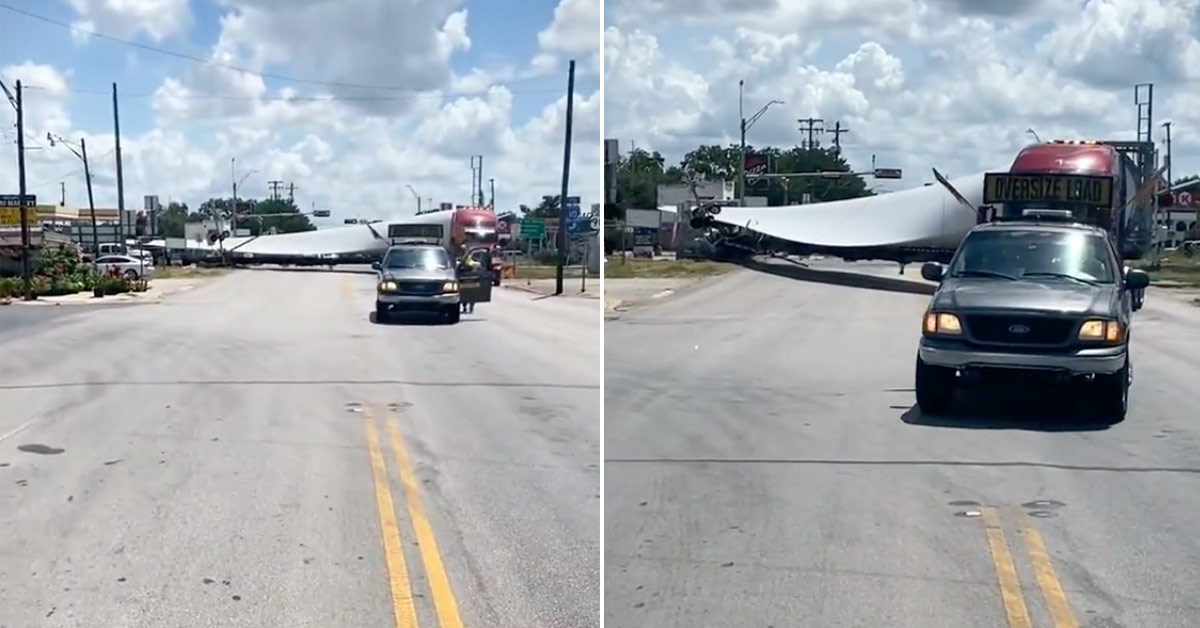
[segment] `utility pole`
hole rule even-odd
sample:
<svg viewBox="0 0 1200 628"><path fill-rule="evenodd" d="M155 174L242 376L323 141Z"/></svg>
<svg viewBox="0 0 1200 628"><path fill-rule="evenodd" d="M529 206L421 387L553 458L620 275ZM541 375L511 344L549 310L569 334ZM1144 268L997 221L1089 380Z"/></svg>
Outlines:
<svg viewBox="0 0 1200 628"><path fill-rule="evenodd" d="M840 136L850 132L848 128L841 127L840 121L836 121L834 129L829 132L833 134L834 137L833 142L835 155L839 156L841 155Z"/></svg>
<svg viewBox="0 0 1200 628"><path fill-rule="evenodd" d="M1173 187L1172 168L1172 144L1171 133L1172 121L1162 123L1166 133L1165 139L1166 147L1166 161L1165 165L1166 169L1167 186L1169 191Z"/></svg>
<svg viewBox="0 0 1200 628"><path fill-rule="evenodd" d="M294 196L295 186L294 182L289 182L287 187L288 189L288 196L289 202L294 202Z"/></svg>
<svg viewBox="0 0 1200 628"><path fill-rule="evenodd" d="M567 246L568 240L566 232L568 224L566 201L569 191L569 176L571 152L573 116L573 99L575 88L575 71L576 63L574 59L569 61L565 125L564 154L561 191L559 202L559 226L557 234L557 241L556 296L564 293L564 269L567 259Z"/></svg>
<svg viewBox="0 0 1200 628"><path fill-rule="evenodd" d="M800 131L807 134L807 141L804 148L808 150L815 150L817 146L815 138L815 134L824 133L823 123L823 119L811 117L797 120L801 124Z"/></svg>
<svg viewBox="0 0 1200 628"><path fill-rule="evenodd" d="M483 156L479 155L479 170L477 176L478 197L476 205L480 206L484 205L483 181Z"/></svg>
<svg viewBox="0 0 1200 628"><path fill-rule="evenodd" d="M18 172L19 184L18 194L19 216L21 224L22 258L23 300L30 301L34 300L32 283L31 244L31 236L29 228L29 209L26 202L27 188L24 134L23 83L18 79L15 83L15 97L10 101L16 109L17 127ZM8 90L4 88L6 95Z"/></svg>
<svg viewBox="0 0 1200 628"><path fill-rule="evenodd" d="M490 189L490 194L489 207L494 213L495 209L495 179L490 177L489 181Z"/></svg>
<svg viewBox="0 0 1200 628"><path fill-rule="evenodd" d="M118 92L117 83L112 82L112 99L115 142L115 151L118 205L118 230L120 243L123 247L126 239L125 222L125 199L124 194L123 171L119 117Z"/></svg>
<svg viewBox="0 0 1200 628"><path fill-rule="evenodd" d="M739 79L739 124L740 136L737 191L737 197L739 201L739 206L744 206L745 202L745 186L746 182L745 173L746 145L746 136L747 126L744 111L744 87L745 83L744 79Z"/></svg>
<svg viewBox="0 0 1200 628"><path fill-rule="evenodd" d="M65 207L65 181L60 183L60 206Z"/></svg>
<svg viewBox="0 0 1200 628"><path fill-rule="evenodd" d="M279 200L279 188L284 182L280 180L269 180L268 184L271 191L271 200Z"/></svg>

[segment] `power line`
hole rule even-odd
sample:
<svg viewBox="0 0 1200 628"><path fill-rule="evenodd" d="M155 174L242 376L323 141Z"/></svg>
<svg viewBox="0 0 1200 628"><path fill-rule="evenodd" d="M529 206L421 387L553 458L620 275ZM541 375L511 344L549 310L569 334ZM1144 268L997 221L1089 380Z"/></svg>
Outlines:
<svg viewBox="0 0 1200 628"><path fill-rule="evenodd" d="M435 97L443 97L448 93L438 90L429 90L423 92L406 94L402 96L340 96L332 95L310 96L253 96L218 94L194 94L186 95L153 93L121 93L122 100L131 98L194 101L267 101L290 102L384 102L409 101L420 98ZM560 93L562 89L552 89L509 90L513 95L526 95ZM65 92L109 97L111 92L82 88L67 88ZM29 85L25 89L36 90L51 90L47 86ZM465 95L465 93L447 92L451 94ZM502 82L495 85L504 85Z"/></svg>
<svg viewBox="0 0 1200 628"><path fill-rule="evenodd" d="M0 3L0 8L23 16L95 38L117 43L153 53L245 74L278 81L317 86L351 89L359 89L402 92L417 94L433 91L428 89L389 85L357 83L309 79L274 73L253 70L220 62L195 55L166 49L112 36L80 27L21 9L6 3Z"/></svg>

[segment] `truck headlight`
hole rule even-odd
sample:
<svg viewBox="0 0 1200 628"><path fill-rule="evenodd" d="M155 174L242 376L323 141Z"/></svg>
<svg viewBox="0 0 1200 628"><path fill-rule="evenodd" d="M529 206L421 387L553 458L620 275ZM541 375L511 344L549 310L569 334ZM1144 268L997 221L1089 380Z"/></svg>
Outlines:
<svg viewBox="0 0 1200 628"><path fill-rule="evenodd" d="M960 320L957 315L943 312L928 312L925 316L923 330L926 335L945 335L958 336L962 334L962 328Z"/></svg>
<svg viewBox="0 0 1200 628"><path fill-rule="evenodd" d="M1115 343L1120 342L1123 338L1124 329L1120 322L1112 320L1098 319L1086 320L1081 326L1078 335L1078 339L1088 341L1102 341L1110 343Z"/></svg>
<svg viewBox="0 0 1200 628"><path fill-rule="evenodd" d="M381 281L378 285L378 289L380 292L393 291L397 290L397 285L394 281L387 280Z"/></svg>
<svg viewBox="0 0 1200 628"><path fill-rule="evenodd" d="M445 293L457 293L459 290L459 286L457 281L447 281L443 286L442 291Z"/></svg>

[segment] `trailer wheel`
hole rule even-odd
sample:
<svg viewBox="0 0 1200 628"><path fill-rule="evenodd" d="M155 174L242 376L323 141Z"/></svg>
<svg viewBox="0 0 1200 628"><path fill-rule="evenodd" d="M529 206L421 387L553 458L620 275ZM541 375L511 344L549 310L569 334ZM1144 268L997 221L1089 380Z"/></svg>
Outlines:
<svg viewBox="0 0 1200 628"><path fill-rule="evenodd" d="M918 356L916 365L915 390L917 405L922 412L934 414L944 413L951 409L955 388L955 372L951 369L927 364Z"/></svg>

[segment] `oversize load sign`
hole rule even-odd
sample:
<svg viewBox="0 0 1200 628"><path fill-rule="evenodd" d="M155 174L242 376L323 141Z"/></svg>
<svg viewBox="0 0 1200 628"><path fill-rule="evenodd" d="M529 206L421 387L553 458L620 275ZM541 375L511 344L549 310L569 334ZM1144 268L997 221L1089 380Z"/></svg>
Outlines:
<svg viewBox="0 0 1200 628"><path fill-rule="evenodd" d="M985 173L983 203L987 205L1010 203L1033 203L1042 202L1065 203L1107 207L1111 207L1113 200L1113 178L1106 176L1052 174L1025 174Z"/></svg>
<svg viewBox="0 0 1200 628"><path fill-rule="evenodd" d="M427 239L441 239L443 235L442 225L433 224L391 224L388 228L388 238L396 239L400 238Z"/></svg>

